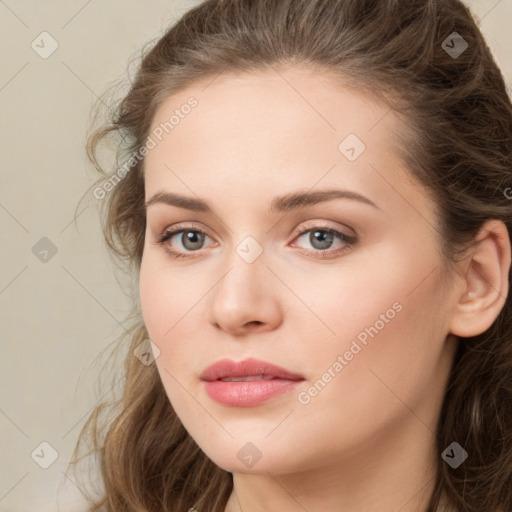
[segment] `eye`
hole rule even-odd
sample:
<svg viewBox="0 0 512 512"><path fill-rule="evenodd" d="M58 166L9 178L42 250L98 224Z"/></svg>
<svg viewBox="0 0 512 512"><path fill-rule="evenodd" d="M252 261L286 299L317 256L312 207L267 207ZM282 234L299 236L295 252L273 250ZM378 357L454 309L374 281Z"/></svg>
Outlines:
<svg viewBox="0 0 512 512"><path fill-rule="evenodd" d="M304 238L314 249L307 252L312 252L323 258L335 256L350 249L357 241L355 237L347 235L344 233L329 227L323 226L313 226L315 227L300 231L297 237L297 240ZM342 243L333 249L332 248L333 244L337 238Z"/></svg>
<svg viewBox="0 0 512 512"><path fill-rule="evenodd" d="M356 238L329 227L316 225L298 232L294 240L298 240L308 234L310 235L306 239L314 249L305 251L314 254L314 257L327 258L333 257L348 250L357 242ZM197 252L203 248L206 238L210 238L205 232L194 227L186 227L180 225L173 228L166 229L157 239L156 244L164 246L165 250L172 256L178 258L191 258L190 253ZM333 243L337 238L342 244L332 250ZM178 246L178 250L176 248L175 242ZM172 239L176 239L174 243Z"/></svg>
<svg viewBox="0 0 512 512"><path fill-rule="evenodd" d="M156 244L163 245L170 254L175 257L181 257L185 258L190 257L182 252L195 252L202 248L205 238L210 238L205 232L196 228L188 228L180 226L171 229L167 229L158 237ZM183 249L175 250L172 241L174 237L181 245Z"/></svg>

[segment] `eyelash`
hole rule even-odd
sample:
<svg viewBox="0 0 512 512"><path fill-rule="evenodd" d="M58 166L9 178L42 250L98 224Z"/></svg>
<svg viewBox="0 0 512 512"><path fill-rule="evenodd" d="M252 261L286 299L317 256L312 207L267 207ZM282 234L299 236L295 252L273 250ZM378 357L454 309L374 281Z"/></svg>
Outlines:
<svg viewBox="0 0 512 512"><path fill-rule="evenodd" d="M323 250L305 250L309 253L313 252L320 255L320 259L331 258L341 254L350 249L357 241L357 239L332 228L324 226L313 226L296 233L295 239L311 231L319 231L331 234L347 244L340 248ZM155 243L164 247L167 252L174 258L184 258L188 259L197 257L183 254L170 248L166 242L171 239L174 235L185 232L192 232L204 234L210 238L208 234L202 230L191 226L181 226L164 230ZM190 253L199 252L200 250L195 251L190 251Z"/></svg>

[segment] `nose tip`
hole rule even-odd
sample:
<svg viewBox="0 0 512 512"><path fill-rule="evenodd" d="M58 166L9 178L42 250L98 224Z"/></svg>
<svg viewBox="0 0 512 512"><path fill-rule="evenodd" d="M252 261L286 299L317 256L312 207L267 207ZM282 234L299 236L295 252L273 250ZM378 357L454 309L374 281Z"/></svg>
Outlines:
<svg viewBox="0 0 512 512"><path fill-rule="evenodd" d="M233 335L243 335L249 332L260 332L274 328L282 322L282 309L279 303L278 291L275 287L275 278L263 265L263 260L259 258L251 263L240 261L229 270L217 284L211 294L209 294L210 324Z"/></svg>

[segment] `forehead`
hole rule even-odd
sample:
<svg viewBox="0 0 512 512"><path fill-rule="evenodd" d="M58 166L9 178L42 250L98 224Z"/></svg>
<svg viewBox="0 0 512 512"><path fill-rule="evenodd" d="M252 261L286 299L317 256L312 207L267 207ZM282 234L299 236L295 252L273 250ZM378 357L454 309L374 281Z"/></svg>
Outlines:
<svg viewBox="0 0 512 512"><path fill-rule="evenodd" d="M424 193L397 157L395 134L405 127L387 105L325 73L302 67L287 67L255 72L231 74L225 73L199 81L166 99L160 106L153 117L150 134L160 133L156 145L147 155L145 161L146 197L164 188L177 189L182 193L193 192L203 197L223 188L234 190L268 193L269 197L281 192L318 186L344 186L380 199L396 203L397 195L407 196L409 201L425 202ZM186 107L191 97L196 102L193 108Z"/></svg>
<svg viewBox="0 0 512 512"><path fill-rule="evenodd" d="M171 117L183 109L191 112L180 117L179 122L166 131L173 133L173 137L164 136L171 143L194 142L188 137L191 132L202 135L201 146L208 150L214 150L208 144L215 140L215 147L222 137L224 144L240 147L241 142L246 155L249 150L264 143L267 150L272 142L277 146L284 139L288 139L288 147L298 152L298 148L293 142L301 138L300 148L305 140L323 139L325 143L321 149L331 148L338 149L336 142L351 133L374 146L381 141L380 135L388 133L387 144L392 143L389 130L399 130L400 124L387 106L356 90L332 74L303 66L291 66L261 71L226 73L203 79L168 97L156 111L152 121L151 131L168 124ZM192 96L198 103L192 110L185 105ZM380 123L381 129L374 130Z"/></svg>

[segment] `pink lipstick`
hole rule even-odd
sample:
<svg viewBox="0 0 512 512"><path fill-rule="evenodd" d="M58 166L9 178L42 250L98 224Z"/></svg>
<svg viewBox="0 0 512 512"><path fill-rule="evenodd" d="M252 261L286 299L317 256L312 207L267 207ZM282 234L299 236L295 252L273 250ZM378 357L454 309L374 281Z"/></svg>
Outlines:
<svg viewBox="0 0 512 512"><path fill-rule="evenodd" d="M303 376L292 372L268 362L250 358L239 362L226 359L221 360L208 367L201 374L199 378L205 382L205 389L210 398L224 405L239 407L248 407L255 406L264 402L275 396L295 389L301 382L305 380Z"/></svg>

